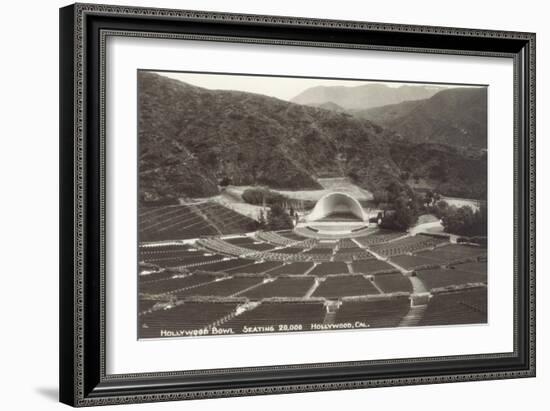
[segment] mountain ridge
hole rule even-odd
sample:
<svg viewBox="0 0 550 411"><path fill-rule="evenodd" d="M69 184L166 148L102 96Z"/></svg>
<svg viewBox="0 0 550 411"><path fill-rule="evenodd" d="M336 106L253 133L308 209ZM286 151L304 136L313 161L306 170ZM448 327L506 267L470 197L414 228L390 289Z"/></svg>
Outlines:
<svg viewBox="0 0 550 411"><path fill-rule="evenodd" d="M395 131L400 139L418 143L435 142L464 148L468 147L482 149L487 149L487 89L483 87L461 87L442 90L426 100L409 101L355 112L353 113L358 117L370 120L384 127Z"/></svg>
<svg viewBox="0 0 550 411"><path fill-rule="evenodd" d="M318 106L329 102L337 105L347 110L362 110L390 104L396 104L404 101L424 99L432 96L443 88L439 86L423 85L402 85L397 87L393 87L383 84L373 83L357 86L317 86L306 89L290 100L292 102L301 104Z"/></svg>

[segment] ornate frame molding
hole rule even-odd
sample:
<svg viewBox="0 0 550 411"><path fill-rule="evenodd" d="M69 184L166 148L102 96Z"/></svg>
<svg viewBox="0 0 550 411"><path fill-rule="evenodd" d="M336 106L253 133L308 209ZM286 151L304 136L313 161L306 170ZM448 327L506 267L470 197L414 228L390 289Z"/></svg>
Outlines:
<svg viewBox="0 0 550 411"><path fill-rule="evenodd" d="M535 376L535 35L531 33L300 18L84 4L78 4L61 9L61 70L61 131L60 135L61 165L61 194L60 347L60 401L76 406L82 406L344 389L528 377ZM105 374L105 109L105 83L106 39L110 36L146 37L339 48L468 55L514 58L514 120L516 209L515 218L515 285L514 352L467 356L425 358L217 370L115 375ZM240 384L236 376L288 372L285 384ZM344 368L386 366L388 370L371 377L346 374ZM471 370L449 374L433 371L444 363L471 364ZM407 375L402 366L431 364L434 369L427 374ZM236 383L227 382L222 388L208 385L208 377L221 373ZM323 41L323 29L352 40L345 42ZM309 383L297 383L299 373L310 369ZM321 371L344 372L343 376L331 379L322 375ZM153 22L164 25L165 31L146 31ZM390 34L408 43L404 45L387 43ZM265 38L266 34L273 30L286 38ZM105 21L119 23L120 29L106 28ZM188 24L193 24L197 32L186 32ZM509 361L508 367L496 366L498 361ZM222 26L232 34L221 32L216 26ZM311 37L313 27L321 34ZM100 102L97 110L90 100ZM367 35L369 40L356 40ZM159 393L152 386L162 387Z"/></svg>

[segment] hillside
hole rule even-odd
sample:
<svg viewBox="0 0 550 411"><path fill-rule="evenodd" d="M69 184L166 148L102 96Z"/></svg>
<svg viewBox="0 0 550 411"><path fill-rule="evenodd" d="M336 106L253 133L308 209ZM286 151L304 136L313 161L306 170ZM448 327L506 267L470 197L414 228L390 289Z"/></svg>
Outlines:
<svg viewBox="0 0 550 411"><path fill-rule="evenodd" d="M413 101L358 111L353 114L359 117L370 120L396 132L398 137L403 140L419 143L440 143L462 148L473 148L478 149L487 148L487 88L457 88L444 90L425 100Z"/></svg>
<svg viewBox="0 0 550 411"><path fill-rule="evenodd" d="M295 103L313 106L321 106L322 104L329 103L339 106L346 110L363 110L375 107L400 103L404 101L425 99L430 97L442 89L436 86L412 85L407 85L396 87L391 87L380 83L372 83L364 85L351 87L341 86L318 86L307 89L292 99Z"/></svg>
<svg viewBox="0 0 550 411"><path fill-rule="evenodd" d="M426 181L432 189L444 195L464 198L479 199L485 200L487 195L487 157L485 153L473 156L465 156L462 151L442 144L426 143L416 144L408 142L393 141L390 145L391 158L403 172L402 177L411 183L419 179Z"/></svg>
<svg viewBox="0 0 550 411"><path fill-rule="evenodd" d="M385 144L386 132L380 127L367 120L357 118L348 114L290 103L266 96L242 92L209 90L193 86L152 73L138 72L139 100L139 142L140 198L144 201L167 201L178 198L211 196L219 193L218 182L224 178L235 185L262 185L285 190L321 188L315 179L319 177L351 176L357 184L371 191L399 178L400 170L390 158L389 147Z"/></svg>

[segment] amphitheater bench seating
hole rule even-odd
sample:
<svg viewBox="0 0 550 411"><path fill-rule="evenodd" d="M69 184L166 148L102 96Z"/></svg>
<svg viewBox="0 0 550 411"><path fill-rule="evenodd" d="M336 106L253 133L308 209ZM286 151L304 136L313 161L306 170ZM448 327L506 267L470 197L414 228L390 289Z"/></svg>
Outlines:
<svg viewBox="0 0 550 411"><path fill-rule="evenodd" d="M391 258L392 262L398 265L406 270L418 269L423 268L437 267L439 265L437 261L429 258L412 255L398 255Z"/></svg>
<svg viewBox="0 0 550 411"><path fill-rule="evenodd" d="M454 265L453 267L461 271L479 273L483 273L487 274L487 261L482 261L484 262L468 262Z"/></svg>
<svg viewBox="0 0 550 411"><path fill-rule="evenodd" d="M306 331L314 323L348 323L363 322L369 327L392 327L398 325L410 310L409 296L413 291L412 280L398 271L403 268L417 277L433 295L420 325L464 324L487 322L487 249L465 244L450 244L448 238L422 234L414 235L369 227L359 233L337 236L328 232L299 235L299 230L263 231L247 234L251 219L215 202L207 201L194 204L142 208L140 212L139 235L140 245L139 250L140 272L138 288L140 338L161 337L160 331L203 330L213 326L232 328L238 333L245 327L275 327L274 331ZM277 329L278 325L302 324L302 329Z"/></svg>
<svg viewBox="0 0 550 411"><path fill-rule="evenodd" d="M242 256L242 255L251 253L254 251L238 245L235 245L218 238L205 238L197 241L197 244L208 250L234 256Z"/></svg>
<svg viewBox="0 0 550 411"><path fill-rule="evenodd" d="M205 251L199 250L194 250L187 248L189 249L177 250L172 250L153 252L143 252L140 250L140 261L155 263L153 262L167 260L173 258L182 258L198 256L203 255Z"/></svg>
<svg viewBox="0 0 550 411"><path fill-rule="evenodd" d="M363 237L356 238L357 242L364 246L368 246L381 243L385 243L392 240L403 236L408 233L402 232L398 232L386 230L378 230L373 233Z"/></svg>
<svg viewBox="0 0 550 411"><path fill-rule="evenodd" d="M460 324L475 324L487 322L487 287L475 288L452 292L438 293L433 295L429 302L423 317L420 321L419 325L423 326L432 325Z"/></svg>
<svg viewBox="0 0 550 411"><path fill-rule="evenodd" d="M286 274L293 275L299 275L304 274L312 268L314 264L313 262L291 262L293 263L286 264L275 269L270 271L269 274L272 275Z"/></svg>
<svg viewBox="0 0 550 411"><path fill-rule="evenodd" d="M145 242L188 239L221 234L230 234L246 232L253 220L215 202L208 201L203 203L155 207L141 207L140 212L139 237L140 242Z"/></svg>
<svg viewBox="0 0 550 411"><path fill-rule="evenodd" d="M246 232L254 221L253 219L236 212L229 208L215 202L205 202L196 205L197 209L210 221L211 221L222 234L230 234Z"/></svg>
<svg viewBox="0 0 550 411"><path fill-rule="evenodd" d="M355 255L356 254L350 253L338 253L333 256L333 261L342 262L351 262L353 259Z"/></svg>
<svg viewBox="0 0 550 411"><path fill-rule="evenodd" d="M254 243L250 244L247 244L246 247L247 249L255 251L267 251L272 250L277 247L275 246L270 244L264 243Z"/></svg>
<svg viewBox="0 0 550 411"><path fill-rule="evenodd" d="M328 299L337 299L342 297L353 296L372 295L379 294L379 292L370 281L361 275L340 275L342 276L328 277L318 286L313 295L315 297L324 297Z"/></svg>
<svg viewBox="0 0 550 411"><path fill-rule="evenodd" d="M317 249L326 249L333 250L337 245L338 244L337 241L323 241L321 240L316 242L315 247Z"/></svg>
<svg viewBox="0 0 550 411"><path fill-rule="evenodd" d="M205 221L203 217L196 214L188 205L178 205L174 206L152 207L140 210L139 241L142 242L174 240L189 238L195 238L206 235L214 235L219 234L215 227Z"/></svg>
<svg viewBox="0 0 550 411"><path fill-rule="evenodd" d="M359 253L364 252L366 251L362 248L357 246L353 247L348 247L340 248L336 251L336 255L340 254Z"/></svg>
<svg viewBox="0 0 550 411"><path fill-rule="evenodd" d="M196 330L205 329L219 319L232 313L236 309L239 304L232 302L186 302L169 309L155 310L139 317L140 335L141 338L161 338L161 330L176 332L182 330Z"/></svg>
<svg viewBox="0 0 550 411"><path fill-rule="evenodd" d="M259 263L246 265L246 266L238 267L225 271L231 273L262 273L273 269L282 266L282 262L272 261L267 261Z"/></svg>
<svg viewBox="0 0 550 411"><path fill-rule="evenodd" d="M396 240L389 243L371 245L369 248L373 251L384 256L392 256L415 252L435 247L444 243L448 243L448 239L445 238L435 237L419 234L412 237L408 237Z"/></svg>
<svg viewBox="0 0 550 411"><path fill-rule="evenodd" d="M301 253L303 252L303 248L297 247L288 247L281 249L277 250L277 253L288 254L294 254Z"/></svg>
<svg viewBox="0 0 550 411"><path fill-rule="evenodd" d="M140 298L138 302L139 306L139 314L144 313L152 309L155 305L159 303L159 301L157 300L142 299Z"/></svg>
<svg viewBox="0 0 550 411"><path fill-rule="evenodd" d="M410 307L409 297L404 296L380 300L364 301L345 301L336 312L335 323L343 323L360 321L372 328L387 327L393 327L397 326L408 312Z"/></svg>
<svg viewBox="0 0 550 411"><path fill-rule="evenodd" d="M419 257L424 257L439 261L443 264L447 264L456 261L472 258L476 258L487 255L487 249L475 246L450 244L445 246L439 247L434 250L416 253Z"/></svg>
<svg viewBox="0 0 550 411"><path fill-rule="evenodd" d="M319 240L315 239L307 239L305 240L304 240L294 244L296 246L298 246L304 249L311 248L316 246L319 244Z"/></svg>
<svg viewBox="0 0 550 411"><path fill-rule="evenodd" d="M215 280L220 276L210 275L200 275L194 274L189 276L172 278L162 280L147 282L139 282L138 289L140 294L152 294L152 295L168 293L177 290L198 285L199 284L207 283Z"/></svg>
<svg viewBox="0 0 550 411"><path fill-rule="evenodd" d="M221 280L221 281L212 282L201 286L175 293L178 298L193 296L226 297L231 296L255 285L261 284L263 281L263 277L237 276L234 277Z"/></svg>
<svg viewBox="0 0 550 411"><path fill-rule="evenodd" d="M412 284L410 280L406 277L399 273L395 273L391 274L379 274L374 276L374 282L384 293L407 292L409 293L413 291Z"/></svg>
<svg viewBox="0 0 550 411"><path fill-rule="evenodd" d="M304 297L308 290L313 286L315 279L311 277L278 277L276 280L262 285L238 295L240 296L244 296L250 299L260 299L278 297L293 297L297 298Z"/></svg>
<svg viewBox="0 0 550 411"><path fill-rule="evenodd" d="M338 243L338 248L341 249L353 249L358 248L358 247L357 243L356 243L350 239L340 239Z"/></svg>
<svg viewBox="0 0 550 411"><path fill-rule="evenodd" d="M283 246L290 245L295 243L300 240L291 239L283 236L275 232L266 231L268 232L261 231L257 231L255 235L260 241L264 241L277 246Z"/></svg>
<svg viewBox="0 0 550 411"><path fill-rule="evenodd" d="M323 303L317 302L264 302L255 308L233 318L229 321L223 324L223 327L232 328L236 332L242 332L244 327L275 327L275 331L281 331L277 329L277 325L303 324L302 329L292 329L287 331L301 331L308 330L311 323L322 323L326 312Z"/></svg>
<svg viewBox="0 0 550 411"><path fill-rule="evenodd" d="M429 289L434 289L467 284L487 283L487 273L464 272L458 269L431 269L429 270L422 270L416 272L417 277L421 279L425 286Z"/></svg>
<svg viewBox="0 0 550 411"><path fill-rule="evenodd" d="M308 274L313 276L317 275L321 276L332 274L345 274L349 273L347 265L343 262L328 262L317 265Z"/></svg>
<svg viewBox="0 0 550 411"><path fill-rule="evenodd" d="M139 279L140 283L144 283L154 281L162 280L166 279L171 278L177 275L180 275L181 273L174 271L168 270L164 270L166 271L161 271L148 274L140 274Z"/></svg>
<svg viewBox="0 0 550 411"><path fill-rule="evenodd" d="M385 271L396 271L396 269L385 261L374 259L369 259L367 260L353 261L352 266L354 273L372 274L373 273Z"/></svg>
<svg viewBox="0 0 550 411"><path fill-rule="evenodd" d="M251 260L239 258L235 258L233 259L220 261L218 262L201 265L200 269L207 271L224 272L251 264L255 264L255 260Z"/></svg>
<svg viewBox="0 0 550 411"><path fill-rule="evenodd" d="M200 255L191 257L181 258L177 258L166 260L161 261L163 262L156 262L159 266L167 268L195 267L201 265L219 261L226 257L221 255L214 254L212 255Z"/></svg>
<svg viewBox="0 0 550 411"><path fill-rule="evenodd" d="M171 251L163 253L149 254L140 254L140 261L141 261L158 265L167 266L167 261L176 260L187 260L192 261L197 258L200 260L204 256L209 253L202 250L198 251L193 251L186 250L182 251Z"/></svg>
<svg viewBox="0 0 550 411"><path fill-rule="evenodd" d="M255 240L251 238L246 236L241 236L243 237L225 238L223 240L231 244L247 247L247 246L255 243Z"/></svg>
<svg viewBox="0 0 550 411"><path fill-rule="evenodd" d="M277 233L282 236L291 240L298 241L302 241L307 239L307 237L304 237L297 234L292 231L282 231Z"/></svg>
<svg viewBox="0 0 550 411"><path fill-rule="evenodd" d="M322 254L316 253L314 254L307 254L308 257L310 257L312 261L321 262L327 262L331 260L332 256L332 254Z"/></svg>
<svg viewBox="0 0 550 411"><path fill-rule="evenodd" d="M334 251L330 248L315 247L310 250L302 252L305 254L324 254L331 255L333 252Z"/></svg>
<svg viewBox="0 0 550 411"><path fill-rule="evenodd" d="M186 244L181 244L166 244L144 245L140 245L139 250L140 254L147 255L152 254L152 255L164 253L169 252L187 251L193 248Z"/></svg>

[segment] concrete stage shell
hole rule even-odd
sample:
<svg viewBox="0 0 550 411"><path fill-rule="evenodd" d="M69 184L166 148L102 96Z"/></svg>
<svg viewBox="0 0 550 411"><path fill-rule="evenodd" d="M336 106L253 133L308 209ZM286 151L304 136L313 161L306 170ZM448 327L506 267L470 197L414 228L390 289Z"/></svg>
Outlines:
<svg viewBox="0 0 550 411"><path fill-rule="evenodd" d="M317 201L317 202L311 213L306 218L306 222L314 222L328 218L332 215L345 214L349 214L361 221L368 221L367 216L358 200L348 194L341 192L333 192L327 194Z"/></svg>

